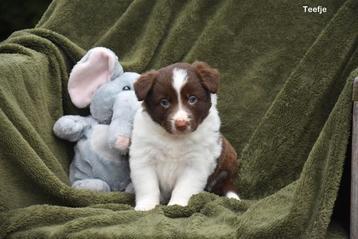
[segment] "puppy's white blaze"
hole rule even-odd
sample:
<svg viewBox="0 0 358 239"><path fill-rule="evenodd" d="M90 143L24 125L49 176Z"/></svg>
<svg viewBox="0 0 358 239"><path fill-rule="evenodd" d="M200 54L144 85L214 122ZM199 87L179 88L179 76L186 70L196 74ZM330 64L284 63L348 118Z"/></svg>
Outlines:
<svg viewBox="0 0 358 239"><path fill-rule="evenodd" d="M178 110L174 113L172 119L174 120L172 121L178 120L182 120L189 121L188 113L185 110L182 103L181 98L181 93L180 95L181 90L186 83L187 81L187 71L183 69L175 68L174 67L173 72L172 84L177 94L178 100ZM172 126L174 127L174 121Z"/></svg>
<svg viewBox="0 0 358 239"><path fill-rule="evenodd" d="M178 109L173 116L173 120L175 121L176 120L180 120L189 121L188 113L182 108L184 107L182 107Z"/></svg>
<svg viewBox="0 0 358 239"><path fill-rule="evenodd" d="M173 70L173 74L172 83L173 87L176 91L179 98L180 100L180 92L183 86L186 84L187 80L187 71L183 69L175 68Z"/></svg>
<svg viewBox="0 0 358 239"><path fill-rule="evenodd" d="M235 200L240 200L240 198L235 192L229 191L228 191L225 196L228 198L237 199Z"/></svg>

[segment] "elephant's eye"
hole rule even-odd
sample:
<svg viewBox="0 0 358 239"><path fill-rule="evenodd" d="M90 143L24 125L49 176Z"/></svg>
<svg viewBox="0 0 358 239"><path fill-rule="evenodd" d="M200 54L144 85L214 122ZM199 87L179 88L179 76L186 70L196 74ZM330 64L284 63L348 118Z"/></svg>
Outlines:
<svg viewBox="0 0 358 239"><path fill-rule="evenodd" d="M125 91L127 90L130 90L130 87L129 86L125 86L121 89Z"/></svg>

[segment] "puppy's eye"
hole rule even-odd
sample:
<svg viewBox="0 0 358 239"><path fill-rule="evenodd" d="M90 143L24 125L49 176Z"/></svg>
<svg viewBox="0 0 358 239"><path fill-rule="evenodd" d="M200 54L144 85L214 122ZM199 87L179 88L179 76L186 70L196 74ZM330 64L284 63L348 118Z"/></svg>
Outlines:
<svg viewBox="0 0 358 239"><path fill-rule="evenodd" d="M130 90L130 87L129 86L125 86L121 89L124 91L126 91Z"/></svg>
<svg viewBox="0 0 358 239"><path fill-rule="evenodd" d="M169 108L170 104L170 103L167 99L163 99L160 101L160 105L164 108L166 109Z"/></svg>
<svg viewBox="0 0 358 239"><path fill-rule="evenodd" d="M197 97L195 96L189 96L188 100L189 104L193 105L194 104L198 101Z"/></svg>

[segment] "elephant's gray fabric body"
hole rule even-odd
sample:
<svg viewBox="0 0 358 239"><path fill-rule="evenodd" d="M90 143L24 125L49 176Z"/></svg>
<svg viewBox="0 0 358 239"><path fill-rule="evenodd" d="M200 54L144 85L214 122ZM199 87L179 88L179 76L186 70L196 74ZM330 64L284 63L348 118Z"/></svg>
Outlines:
<svg viewBox="0 0 358 239"><path fill-rule="evenodd" d="M107 141L109 126L101 124L93 124L86 130L84 130L83 135L74 148L75 154L74 158L70 166L70 180L74 187L92 189L96 191L124 191L130 181L128 159L128 154L122 154L116 149L110 147Z"/></svg>
<svg viewBox="0 0 358 239"><path fill-rule="evenodd" d="M74 115L67 115L60 118L54 125L54 133L60 138L73 142L77 142L74 148L75 154L74 158L70 166L70 180L73 187L81 189L87 189L95 191L131 191L129 174L128 149L133 125L134 115L139 107L139 103L133 89L133 84L140 74L129 72L124 72L114 53L107 49L103 48L94 48L87 53L72 70L69 81L69 85L72 84L72 92L77 92L70 94L72 102L81 102L81 106L87 106L87 103L83 104L83 101L90 99L90 107L91 115L86 117ZM87 85L82 83L76 84L79 80L83 80L83 77L88 77L88 85L94 89L86 89ZM103 66L92 71L94 64L105 62ZM107 73L110 72L110 79L105 81L103 72ZM81 88L86 88L82 95Z"/></svg>

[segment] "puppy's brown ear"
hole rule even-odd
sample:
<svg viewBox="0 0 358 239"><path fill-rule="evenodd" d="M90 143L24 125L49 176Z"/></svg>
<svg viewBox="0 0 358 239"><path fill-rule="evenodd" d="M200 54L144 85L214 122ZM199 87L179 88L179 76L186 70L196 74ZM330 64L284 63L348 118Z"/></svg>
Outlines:
<svg viewBox="0 0 358 239"><path fill-rule="evenodd" d="M153 84L155 79L157 78L159 73L156 71L150 71L141 75L138 80L134 83L134 87L135 93L139 101L140 101L144 100L147 95L152 87Z"/></svg>
<svg viewBox="0 0 358 239"><path fill-rule="evenodd" d="M217 93L219 86L220 76L218 70L211 67L206 63L205 62L195 61L192 65L195 69L197 75L198 75L201 80L202 85L211 93Z"/></svg>

